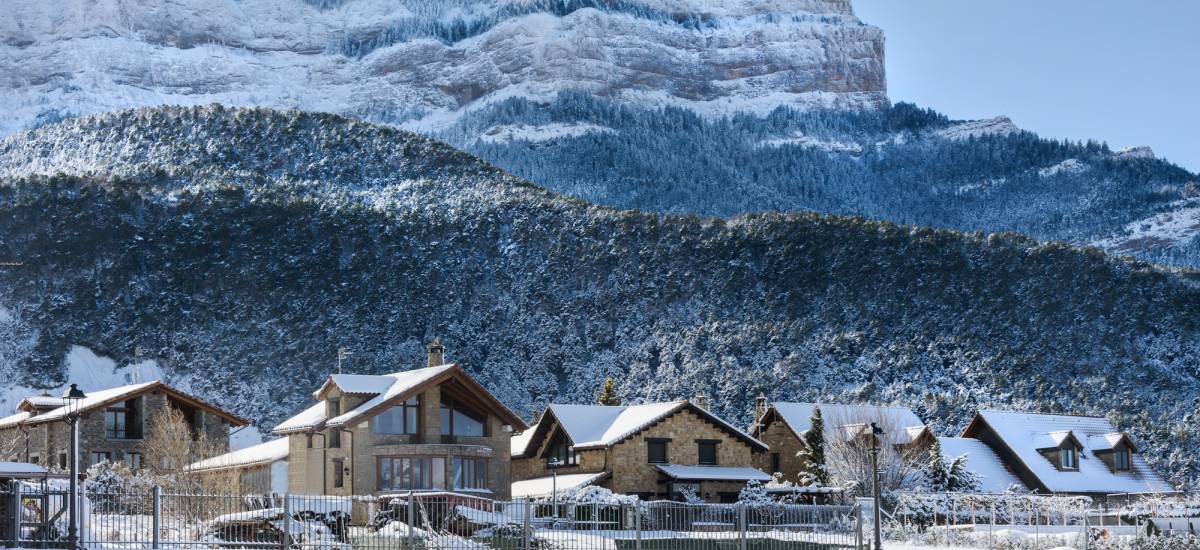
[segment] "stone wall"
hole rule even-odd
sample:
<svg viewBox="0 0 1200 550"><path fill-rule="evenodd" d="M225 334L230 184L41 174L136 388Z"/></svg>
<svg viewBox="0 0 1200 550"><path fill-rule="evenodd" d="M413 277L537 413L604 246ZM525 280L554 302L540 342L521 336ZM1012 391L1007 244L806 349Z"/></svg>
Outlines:
<svg viewBox="0 0 1200 550"><path fill-rule="evenodd" d="M772 461L772 455L779 455L780 471L786 481L799 482L799 474L803 468L803 461L796 455L805 448L803 443L785 422L777 418L766 427L758 432L757 437L771 448L769 452L756 453L754 457L755 467L769 474L773 474Z"/></svg>

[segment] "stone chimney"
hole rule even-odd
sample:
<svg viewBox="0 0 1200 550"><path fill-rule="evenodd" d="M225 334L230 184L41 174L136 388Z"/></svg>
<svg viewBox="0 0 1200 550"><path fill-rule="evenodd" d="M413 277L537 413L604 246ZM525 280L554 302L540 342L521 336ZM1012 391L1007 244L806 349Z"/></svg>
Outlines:
<svg viewBox="0 0 1200 550"><path fill-rule="evenodd" d="M440 366L445 364L444 357L444 348L436 336L427 346L428 355L427 358L427 367L433 367Z"/></svg>
<svg viewBox="0 0 1200 550"><path fill-rule="evenodd" d="M693 399L693 404L702 409L708 412L709 408L709 404L708 399L703 392L698 392Z"/></svg>
<svg viewBox="0 0 1200 550"><path fill-rule="evenodd" d="M765 414L769 406L768 398L761 392L755 401L755 412L754 417L756 422L760 421Z"/></svg>

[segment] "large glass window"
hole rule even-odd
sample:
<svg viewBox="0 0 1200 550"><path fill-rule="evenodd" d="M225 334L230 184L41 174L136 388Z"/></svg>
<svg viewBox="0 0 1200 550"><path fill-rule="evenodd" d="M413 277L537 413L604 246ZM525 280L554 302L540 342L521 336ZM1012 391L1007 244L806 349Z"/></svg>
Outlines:
<svg viewBox="0 0 1200 550"><path fill-rule="evenodd" d="M1131 455L1129 450L1125 449L1122 449L1114 451L1114 465L1116 470L1121 471L1127 471L1131 469Z"/></svg>
<svg viewBox="0 0 1200 550"><path fill-rule="evenodd" d="M440 429L442 435L477 437L485 436L486 417L468 409L458 402L443 396L440 409Z"/></svg>
<svg viewBox="0 0 1200 550"><path fill-rule="evenodd" d="M487 489L487 460L480 458L453 457L453 489Z"/></svg>
<svg viewBox="0 0 1200 550"><path fill-rule="evenodd" d="M546 456L548 466L557 461L559 466L571 466L578 465L579 455L572 450L565 436L560 432L556 434L548 448Z"/></svg>
<svg viewBox="0 0 1200 550"><path fill-rule="evenodd" d="M104 412L105 430L105 436L109 439L138 439L142 438L141 429L141 423L137 408L138 400L132 399L106 408Z"/></svg>
<svg viewBox="0 0 1200 550"><path fill-rule="evenodd" d="M418 397L412 397L403 403L379 414L372 420L372 428L375 434L392 435L414 435L419 434L419 401Z"/></svg>
<svg viewBox="0 0 1200 550"><path fill-rule="evenodd" d="M445 489L445 459L441 457L413 456L415 457L379 457L378 483L380 490L418 490Z"/></svg>

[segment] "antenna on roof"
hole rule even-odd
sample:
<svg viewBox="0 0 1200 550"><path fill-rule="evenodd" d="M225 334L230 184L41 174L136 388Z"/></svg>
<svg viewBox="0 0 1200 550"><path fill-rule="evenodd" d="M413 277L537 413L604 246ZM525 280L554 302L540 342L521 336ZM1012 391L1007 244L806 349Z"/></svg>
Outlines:
<svg viewBox="0 0 1200 550"><path fill-rule="evenodd" d="M337 351L338 367L337 373L342 375L342 364L344 358L352 356L353 352L350 351L345 348L341 347Z"/></svg>

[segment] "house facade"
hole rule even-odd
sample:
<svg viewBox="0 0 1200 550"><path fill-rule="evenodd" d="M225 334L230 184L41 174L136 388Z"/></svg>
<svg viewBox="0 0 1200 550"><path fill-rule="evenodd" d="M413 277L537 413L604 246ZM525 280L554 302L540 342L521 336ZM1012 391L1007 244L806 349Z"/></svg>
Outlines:
<svg viewBox="0 0 1200 550"><path fill-rule="evenodd" d="M233 493L266 495L274 493L281 494L288 492L288 456L290 451L288 438L276 439L192 463L186 468L188 472L227 484L226 490Z"/></svg>
<svg viewBox="0 0 1200 550"><path fill-rule="evenodd" d="M1148 465L1132 437L1128 433L1119 431L1105 418L986 410L978 412L960 437L981 441L991 449L1011 472L1031 491L1046 494L1080 495L1098 498L1123 494L1172 493L1176 491Z"/></svg>
<svg viewBox="0 0 1200 550"><path fill-rule="evenodd" d="M512 440L514 497L545 497L556 489L560 491L587 485L601 486L620 494L634 495L647 499L679 499L690 493L710 502L733 502L748 480L769 481L770 476L754 468L754 455L768 451L765 444L708 411L706 407L687 401L626 406L576 405L553 404L547 407L536 425Z"/></svg>
<svg viewBox="0 0 1200 550"><path fill-rule="evenodd" d="M755 421L748 433L770 446L769 451L755 455L755 467L765 472L781 474L782 480L799 483L804 464L798 454L807 448L803 436L811 426L811 420L818 407L821 411L826 445L837 445L860 438L869 437L871 422L884 429L883 440L902 455L915 457L931 445L934 437L931 431L911 409L903 407L792 402L769 402L761 396L756 400Z"/></svg>
<svg viewBox="0 0 1200 550"><path fill-rule="evenodd" d="M456 364L444 364L442 346L436 341L429 345L427 367L384 375L333 374L313 395L316 403L275 428L272 432L288 440L288 489L291 493L334 495L406 493L410 491L449 491L471 493L498 499L508 499L511 481L509 449L511 433L526 429L526 424Z"/></svg>
<svg viewBox="0 0 1200 550"><path fill-rule="evenodd" d="M148 428L153 418L171 408L181 412L196 439L203 438L210 442L205 447L217 453L227 451L230 428L247 425L249 420L156 380L147 382L88 392L79 404L80 460L81 468L105 461L120 461L135 469L142 467L142 455ZM0 433L11 459L62 469L67 469L71 432L63 399L45 395L25 398L18 404L16 414L0 419Z"/></svg>

